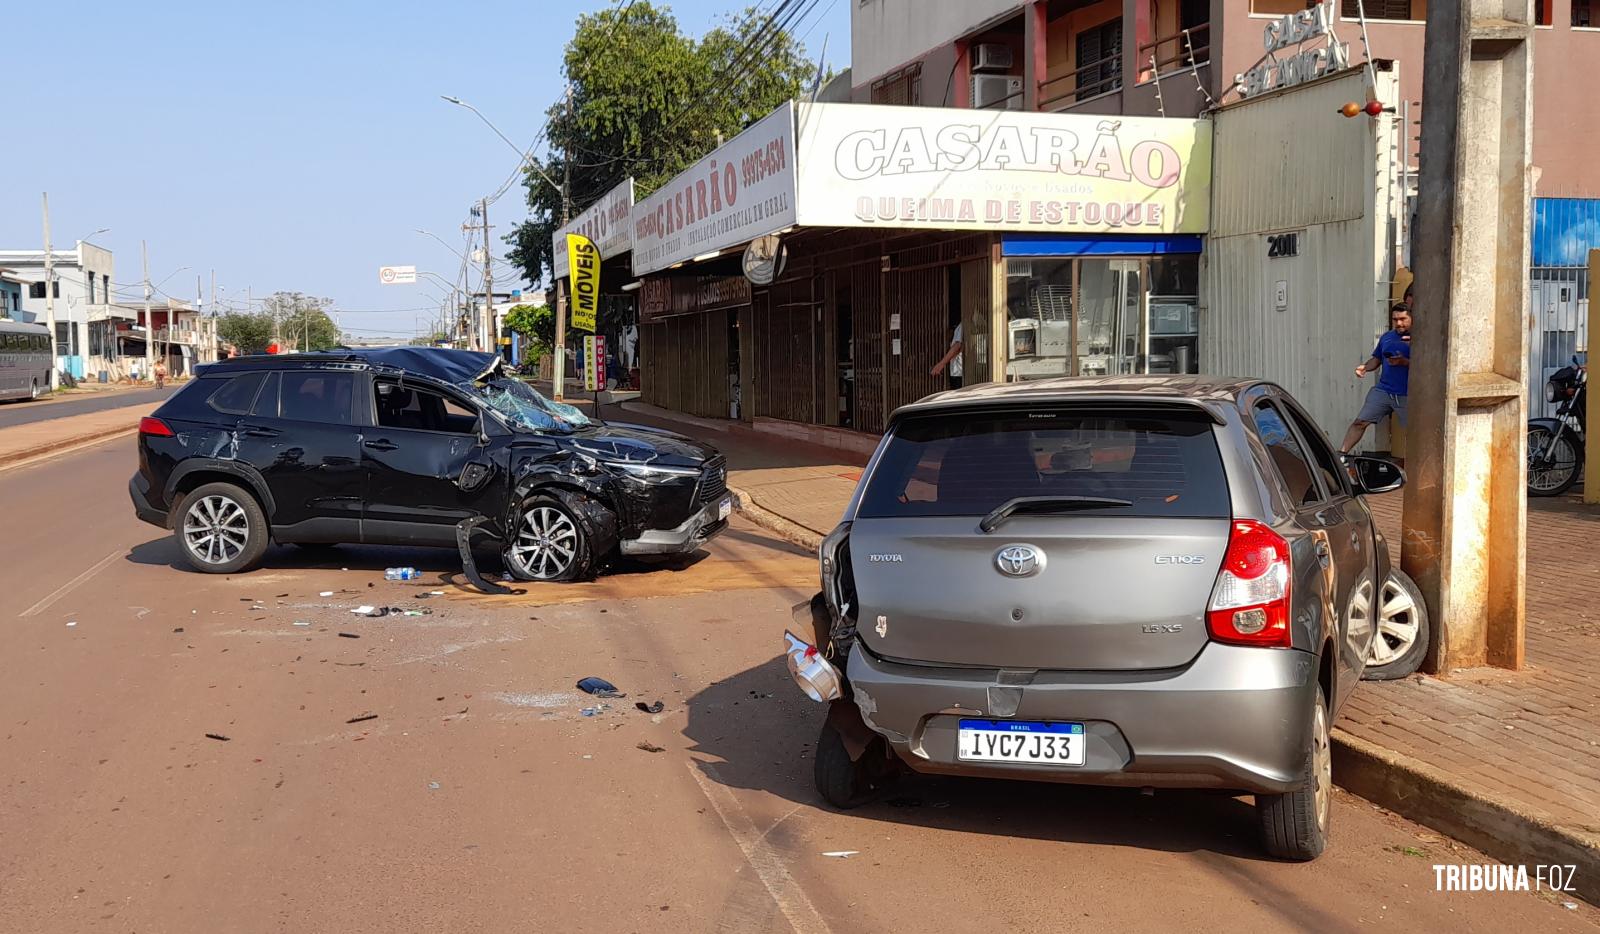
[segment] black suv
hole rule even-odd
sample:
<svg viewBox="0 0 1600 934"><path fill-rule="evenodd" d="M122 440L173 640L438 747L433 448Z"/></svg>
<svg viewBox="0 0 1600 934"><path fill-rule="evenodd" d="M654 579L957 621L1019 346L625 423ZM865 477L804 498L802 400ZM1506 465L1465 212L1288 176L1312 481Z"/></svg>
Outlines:
<svg viewBox="0 0 1600 934"><path fill-rule="evenodd" d="M590 577L610 555L691 553L725 528L731 505L723 459L714 449L678 435L637 425L596 424L574 407L553 402L505 372L497 355L450 349L389 348L373 350L240 358L212 365L140 424L139 469L128 486L138 518L173 531L188 561L204 572L229 573L253 567L269 543L325 544L338 543L445 546L461 543L477 527L500 540L507 570L521 580L562 581Z"/></svg>

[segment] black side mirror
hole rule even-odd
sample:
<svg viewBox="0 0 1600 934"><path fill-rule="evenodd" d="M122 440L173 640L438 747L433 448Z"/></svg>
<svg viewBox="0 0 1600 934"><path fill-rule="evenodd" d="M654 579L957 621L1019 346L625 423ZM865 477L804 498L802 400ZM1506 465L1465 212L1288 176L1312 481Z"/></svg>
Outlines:
<svg viewBox="0 0 1600 934"><path fill-rule="evenodd" d="M1403 469L1393 461L1386 458L1363 455L1351 455L1346 459L1352 478L1361 492L1365 494L1374 494L1390 492L1401 488L1405 482L1405 475Z"/></svg>

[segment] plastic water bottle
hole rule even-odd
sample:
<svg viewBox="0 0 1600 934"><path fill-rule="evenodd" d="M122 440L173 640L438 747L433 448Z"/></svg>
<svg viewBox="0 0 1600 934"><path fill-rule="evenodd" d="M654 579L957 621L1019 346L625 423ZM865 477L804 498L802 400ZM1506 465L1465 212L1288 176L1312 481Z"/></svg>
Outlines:
<svg viewBox="0 0 1600 934"><path fill-rule="evenodd" d="M413 567L395 567L386 569L385 576L386 580L395 581L407 581L419 579L421 575L419 571Z"/></svg>

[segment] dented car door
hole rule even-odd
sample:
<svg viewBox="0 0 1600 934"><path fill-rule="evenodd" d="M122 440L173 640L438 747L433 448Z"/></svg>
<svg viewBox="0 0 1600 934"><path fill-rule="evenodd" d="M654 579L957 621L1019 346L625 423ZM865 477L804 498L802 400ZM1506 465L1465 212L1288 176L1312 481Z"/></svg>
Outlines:
<svg viewBox="0 0 1600 934"><path fill-rule="evenodd" d="M453 544L456 523L475 515L498 515L497 500L503 500L505 477L490 459L490 446L475 408L442 390L395 378L379 376L374 382L374 423L362 435L361 450L368 486L363 523L364 541L404 544Z"/></svg>

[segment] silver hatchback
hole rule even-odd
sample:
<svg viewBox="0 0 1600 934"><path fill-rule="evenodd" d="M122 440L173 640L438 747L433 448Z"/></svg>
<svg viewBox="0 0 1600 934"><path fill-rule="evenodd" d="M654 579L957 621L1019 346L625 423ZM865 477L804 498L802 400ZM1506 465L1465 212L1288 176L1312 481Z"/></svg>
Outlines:
<svg viewBox="0 0 1600 934"><path fill-rule="evenodd" d="M978 386L930 397L896 412L842 519L821 546L822 593L796 616L810 622L814 644L791 638L790 668L813 698L833 701L816 754L817 788L832 805L862 804L901 766L919 772L1142 787L1215 788L1256 794L1264 847L1280 859L1313 859L1325 846L1331 800L1330 724L1359 681L1374 638L1375 588L1390 575L1388 550L1360 494L1398 488L1404 476L1390 460L1360 457L1343 462L1293 398L1271 383L1194 377L1114 377Z"/></svg>

